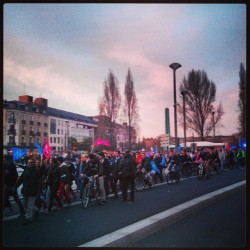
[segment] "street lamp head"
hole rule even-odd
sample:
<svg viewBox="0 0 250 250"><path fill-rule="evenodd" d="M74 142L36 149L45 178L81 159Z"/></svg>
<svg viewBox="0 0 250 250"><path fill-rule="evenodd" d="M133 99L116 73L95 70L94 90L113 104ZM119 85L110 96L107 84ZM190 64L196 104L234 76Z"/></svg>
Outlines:
<svg viewBox="0 0 250 250"><path fill-rule="evenodd" d="M188 91L185 90L181 92L181 95L186 96L184 95L188 94Z"/></svg>
<svg viewBox="0 0 250 250"><path fill-rule="evenodd" d="M174 70L176 70L181 67L181 64L177 63L173 63L168 66Z"/></svg>

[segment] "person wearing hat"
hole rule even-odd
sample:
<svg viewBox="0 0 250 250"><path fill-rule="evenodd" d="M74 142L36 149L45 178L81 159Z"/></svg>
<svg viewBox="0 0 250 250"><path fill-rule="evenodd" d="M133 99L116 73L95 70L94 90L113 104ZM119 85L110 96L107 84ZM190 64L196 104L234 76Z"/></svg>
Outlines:
<svg viewBox="0 0 250 250"><path fill-rule="evenodd" d="M121 175L122 193L122 201L127 201L127 196L128 186L130 185L131 190L130 191L130 199L129 201L130 205L133 201L134 203L134 196L135 178L136 170L137 170L136 166L136 162L135 160L130 153L130 151L126 151L125 154L124 158L120 161L119 169L120 177Z"/></svg>

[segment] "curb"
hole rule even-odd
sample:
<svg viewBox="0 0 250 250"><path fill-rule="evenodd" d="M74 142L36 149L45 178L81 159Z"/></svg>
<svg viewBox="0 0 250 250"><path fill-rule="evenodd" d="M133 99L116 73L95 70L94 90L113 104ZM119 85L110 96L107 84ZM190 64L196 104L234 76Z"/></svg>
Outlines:
<svg viewBox="0 0 250 250"><path fill-rule="evenodd" d="M239 182L234 184L201 196L162 212L123 228L99 238L81 245L77 247L122 247L126 246L127 242L131 243L140 239L142 239L166 226L171 224L181 219L203 207L213 203L214 202L219 199L222 199L227 196L238 191L245 189L246 180Z"/></svg>

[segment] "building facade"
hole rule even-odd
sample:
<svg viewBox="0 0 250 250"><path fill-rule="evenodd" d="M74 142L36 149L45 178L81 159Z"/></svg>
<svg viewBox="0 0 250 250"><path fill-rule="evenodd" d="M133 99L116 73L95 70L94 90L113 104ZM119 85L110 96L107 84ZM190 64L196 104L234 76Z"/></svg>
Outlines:
<svg viewBox="0 0 250 250"><path fill-rule="evenodd" d="M80 143L87 139L91 138L93 142L99 137L106 140L110 134L108 122L109 117L99 116L90 117L49 107L48 106L48 100L44 98L34 98L28 95L19 96L19 101L10 101L4 100L3 105L3 148L6 149L13 147L36 149L34 142L38 142L43 147L47 136L54 152L64 152L72 149L71 141L73 139ZM113 134L117 148L123 148L128 142L128 127L126 123L121 124L115 123L113 131L110 132ZM131 141L135 141L134 136Z"/></svg>
<svg viewBox="0 0 250 250"><path fill-rule="evenodd" d="M65 151L70 149L69 139L72 137L76 138L79 142L87 138L92 138L93 141L97 123L92 118L74 113L48 107L48 100L43 98L37 98L33 101L33 96L24 95L26 96L19 96L19 101L9 101L5 100L3 104L3 146L6 150L12 147L29 148L34 148L34 143L37 142L41 145L43 145L47 137L49 137L50 143L54 151L59 152Z"/></svg>

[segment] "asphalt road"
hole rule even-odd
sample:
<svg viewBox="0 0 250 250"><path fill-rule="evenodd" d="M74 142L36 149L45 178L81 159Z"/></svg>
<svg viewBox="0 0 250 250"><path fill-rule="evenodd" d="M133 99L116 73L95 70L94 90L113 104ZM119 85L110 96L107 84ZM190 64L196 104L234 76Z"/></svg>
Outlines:
<svg viewBox="0 0 250 250"><path fill-rule="evenodd" d="M246 241L246 223L245 190L243 190L233 194L199 210L172 225L165 227L149 236L138 241L127 245L129 247L245 247Z"/></svg>
<svg viewBox="0 0 250 250"><path fill-rule="evenodd" d="M4 246L20 246L27 247L34 246L49 247L58 247L62 246L69 247L79 246L83 244L127 226L190 200L197 197L241 181L245 179L245 171L234 169L224 172L219 175L214 174L207 180L198 181L196 177L183 180L178 184L174 184L170 186L165 183L157 186L153 189L135 193L135 202L131 205L126 203L122 203L120 199L115 200L110 197L107 201L107 205L101 206L94 203L86 209L82 209L79 202L64 207L60 212L56 210L49 215L40 214L39 218L28 225L22 225L22 219L11 219L8 213L4 214L3 234Z"/></svg>

